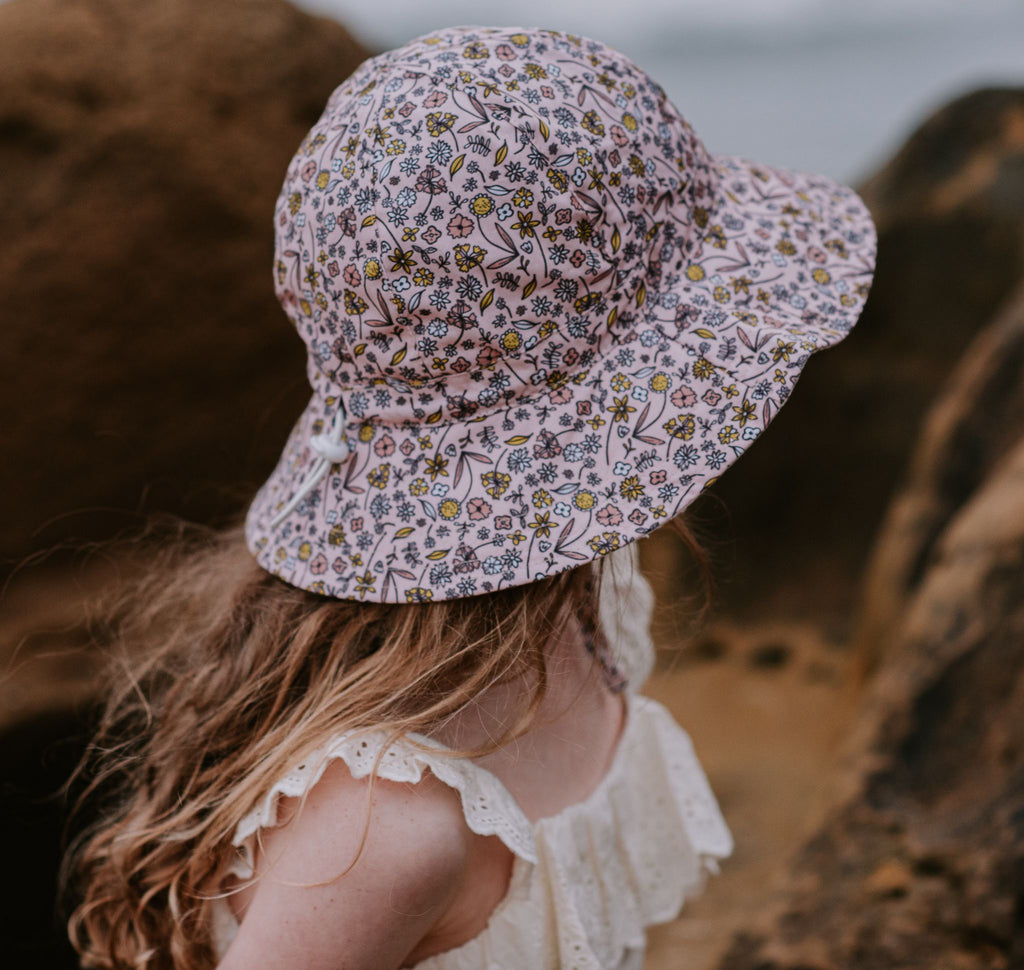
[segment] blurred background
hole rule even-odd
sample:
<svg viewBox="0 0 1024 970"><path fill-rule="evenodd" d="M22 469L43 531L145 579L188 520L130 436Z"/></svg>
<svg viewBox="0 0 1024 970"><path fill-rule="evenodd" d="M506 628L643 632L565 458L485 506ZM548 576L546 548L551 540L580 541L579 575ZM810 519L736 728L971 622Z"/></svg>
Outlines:
<svg viewBox="0 0 1024 970"><path fill-rule="evenodd" d="M541 26L589 35L624 51L661 83L710 150L823 173L857 186L880 232L878 270L863 320L840 346L812 359L770 433L686 513L708 552L717 591L710 616L695 623L699 568L679 542L660 532L642 544L642 563L657 592L660 666L648 687L690 732L736 838L736 854L679 919L651 933L651 969L999 968L1024 965L1024 273L1024 5L1008 0L764 0L635 0L628 4L522 0L514 5L394 0L387 6L332 0L6 0L0 6L0 381L5 421L0 422L0 824L16 834L0 914L0 965L72 967L53 893L66 807L59 788L81 750L94 711L104 628L93 621L94 601L149 554L107 543L178 516L218 526L234 519L267 473L306 397L303 348L273 298L271 212L286 164L331 91L366 56L448 23Z"/></svg>
<svg viewBox="0 0 1024 970"><path fill-rule="evenodd" d="M744 155L769 164L825 173L840 180L855 181L882 163L900 145L908 129L945 101L973 86L1019 81L1024 71L1024 5L1013 0L860 0L646 0L618 3L577 0L521 0L514 5L466 0L393 0L385 18L375 6L348 0L300 0L299 7L340 20L362 42L374 51L390 48L441 25L477 24L548 27L594 37L624 52L656 78L712 151Z"/></svg>

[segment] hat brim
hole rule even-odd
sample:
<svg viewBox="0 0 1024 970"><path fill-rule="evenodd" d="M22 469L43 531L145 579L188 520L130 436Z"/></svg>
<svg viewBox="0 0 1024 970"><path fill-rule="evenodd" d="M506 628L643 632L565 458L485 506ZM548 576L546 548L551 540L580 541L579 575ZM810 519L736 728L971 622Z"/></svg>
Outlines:
<svg viewBox="0 0 1024 970"><path fill-rule="evenodd" d="M852 189L820 175L770 167L730 155L713 155L719 186L685 243L656 246L648 280L635 296L636 326L603 346L601 356L585 371L564 374L508 407L436 424L392 426L373 419L373 389L346 395L352 453L275 526L272 521L300 487L318 457L309 442L331 419L337 406L328 382L314 379L314 397L293 430L279 462L250 507L245 529L249 547L263 567L293 585L334 597L385 602L411 602L468 596L537 580L585 563L647 534L684 509L755 441L785 402L811 354L838 343L854 325L867 297L875 262L876 236L866 205Z"/></svg>

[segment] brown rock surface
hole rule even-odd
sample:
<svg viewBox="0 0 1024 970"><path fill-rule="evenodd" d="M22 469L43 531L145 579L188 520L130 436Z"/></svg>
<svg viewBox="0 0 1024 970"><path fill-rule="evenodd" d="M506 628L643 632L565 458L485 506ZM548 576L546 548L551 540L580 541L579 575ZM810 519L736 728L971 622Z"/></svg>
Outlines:
<svg viewBox="0 0 1024 970"><path fill-rule="evenodd" d="M873 666L888 631L897 623L909 597L919 588L936 551L936 543L952 517L1017 440L1024 436L1024 289L1020 290L992 325L980 333L963 354L963 361L929 414L908 472L907 484L889 508L867 571L857 650L866 668Z"/></svg>
<svg viewBox="0 0 1024 970"><path fill-rule="evenodd" d="M723 537L720 551L724 606L730 614L830 617L841 626L855 604L870 545L904 469L924 413L974 336L1018 286L1024 266L1024 89L989 89L954 100L923 123L890 162L860 188L879 229L878 270L864 315L850 336L837 347L811 359L790 400L774 422L766 444L758 442L693 509L711 533Z"/></svg>
<svg viewBox="0 0 1024 970"><path fill-rule="evenodd" d="M299 12L281 0L235 0L229 5L193 0L15 0L0 6L0 234L0 315L5 337L0 369L3 403L0 568L35 550L72 538L97 538L132 523L129 512L170 511L205 520L237 509L239 500L227 490L255 484L273 463L289 426L304 404L303 352L278 307L271 286L272 210L285 165L332 89L366 55L341 26Z"/></svg>
<svg viewBox="0 0 1024 970"><path fill-rule="evenodd" d="M1019 405L1024 384L1024 355L1020 351L1024 305L1016 305L974 343L928 422L906 493L898 499L876 556L876 567L899 583L899 590L879 605L890 622L872 624L880 660L845 752L844 799L796 858L783 900L763 913L759 928L740 935L718 969L723 970L1006 968L1024 966L1024 633L1024 410ZM892 561L885 556L887 541L897 548Z"/></svg>

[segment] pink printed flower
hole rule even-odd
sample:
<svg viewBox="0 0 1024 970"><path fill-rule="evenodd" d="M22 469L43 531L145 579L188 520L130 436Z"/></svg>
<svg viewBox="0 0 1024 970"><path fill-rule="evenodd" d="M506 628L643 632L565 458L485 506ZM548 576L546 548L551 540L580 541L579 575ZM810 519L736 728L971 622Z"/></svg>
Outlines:
<svg viewBox="0 0 1024 970"><path fill-rule="evenodd" d="M488 517L492 510L490 505L486 500L476 497L469 500L467 504L468 515L471 520L477 521L482 520Z"/></svg>
<svg viewBox="0 0 1024 970"><path fill-rule="evenodd" d="M302 168L301 172L301 176L303 180L308 182L316 173L317 169L317 164L312 160L308 160Z"/></svg>
<svg viewBox="0 0 1024 970"><path fill-rule="evenodd" d="M565 207L557 210L556 215L556 223L560 225L572 223L572 212L570 208Z"/></svg>
<svg viewBox="0 0 1024 970"><path fill-rule="evenodd" d="M547 85L542 85L540 89L541 95L547 99L554 99L554 94L553 89Z"/></svg>
<svg viewBox="0 0 1024 970"><path fill-rule="evenodd" d="M462 215L455 215L449 222L446 227L450 236L454 238L463 238L471 234L474 227L472 221Z"/></svg>
<svg viewBox="0 0 1024 970"><path fill-rule="evenodd" d="M825 263L827 259L827 255L821 248L814 246L808 247L807 254L808 258L819 264Z"/></svg>
<svg viewBox="0 0 1024 970"><path fill-rule="evenodd" d="M514 69L508 64L503 64L498 70L501 75L507 78L511 76L515 73Z"/></svg>
<svg viewBox="0 0 1024 970"><path fill-rule="evenodd" d="M586 258L584 252L580 249L575 249L570 257L570 261L574 267L578 268L582 265Z"/></svg>
<svg viewBox="0 0 1024 970"><path fill-rule="evenodd" d="M315 575L320 575L326 572L328 566L328 562L325 556L321 552L310 562L310 571Z"/></svg>
<svg viewBox="0 0 1024 970"><path fill-rule="evenodd" d="M338 263L336 260L332 260L328 263L327 267L329 274L333 277L338 276L341 271Z"/></svg>
<svg viewBox="0 0 1024 970"><path fill-rule="evenodd" d="M641 509L637 508L629 515L629 521L638 526L642 525L647 520L647 514L642 511Z"/></svg>
<svg viewBox="0 0 1024 970"><path fill-rule="evenodd" d="M501 60L506 61L513 61L517 55L511 45L505 43L501 43L496 47L495 52L496 56Z"/></svg>
<svg viewBox="0 0 1024 970"><path fill-rule="evenodd" d="M623 147L628 144L629 139L625 131L621 126L616 124L610 127L610 133L615 144L620 147ZM613 162L612 164L617 166L619 162Z"/></svg>
<svg viewBox="0 0 1024 970"><path fill-rule="evenodd" d="M363 526L363 521L362 516L352 519L350 524L352 532L357 532L362 530Z"/></svg>
<svg viewBox="0 0 1024 970"><path fill-rule="evenodd" d="M568 387L561 387L551 392L549 398L552 404L559 404L568 403L572 398L572 394Z"/></svg>
<svg viewBox="0 0 1024 970"><path fill-rule="evenodd" d="M618 150L614 149L609 156L609 161L612 166L617 167L621 164L621 156Z"/></svg>
<svg viewBox="0 0 1024 970"><path fill-rule="evenodd" d="M334 559L331 565L333 570L340 575L345 571L346 565L344 560L339 556Z"/></svg>
<svg viewBox="0 0 1024 970"><path fill-rule="evenodd" d="M469 361L464 356L459 356L451 365L451 371L456 372L464 372L471 366Z"/></svg>
<svg viewBox="0 0 1024 970"><path fill-rule="evenodd" d="M511 516L503 515L495 517L495 529L500 530L507 530L512 528L512 521Z"/></svg>
<svg viewBox="0 0 1024 970"><path fill-rule="evenodd" d="M682 385L672 393L670 398L671 402L675 407L680 408L692 407L696 400L696 396L694 391L686 385Z"/></svg>
<svg viewBox="0 0 1024 970"><path fill-rule="evenodd" d="M490 346L485 346L478 352L476 360L478 366L487 369L492 368L499 359L501 355L497 348Z"/></svg>
<svg viewBox="0 0 1024 970"><path fill-rule="evenodd" d="M430 225L423 233L421 238L429 244L433 245L441 235L440 231L434 225Z"/></svg>
<svg viewBox="0 0 1024 970"><path fill-rule="evenodd" d="M446 92L439 90L435 90L424 100L423 105L428 108L435 108L439 107L445 103L448 97Z"/></svg>
<svg viewBox="0 0 1024 970"><path fill-rule="evenodd" d="M652 485L659 485L664 483L667 478L667 472L664 470L657 470L650 473L649 480Z"/></svg>
<svg viewBox="0 0 1024 970"><path fill-rule="evenodd" d="M564 354L564 361L567 366L572 366L576 363L580 356L578 350L571 346Z"/></svg>
<svg viewBox="0 0 1024 970"><path fill-rule="evenodd" d="M389 434L385 433L374 445L374 450L377 456L382 458L389 456L394 453L395 447L395 443L393 438Z"/></svg>
<svg viewBox="0 0 1024 970"><path fill-rule="evenodd" d="M415 449L415 445L413 441L407 438L402 443L399 449L404 456L408 457Z"/></svg>
<svg viewBox="0 0 1024 970"><path fill-rule="evenodd" d="M706 392L702 396L703 401L713 407L717 405L721 399L721 395L709 387Z"/></svg>
<svg viewBox="0 0 1024 970"><path fill-rule="evenodd" d="M353 264L348 264L345 269L343 276L344 280L352 286L357 286L361 281L361 275L358 269Z"/></svg>
<svg viewBox="0 0 1024 970"><path fill-rule="evenodd" d="M617 506L609 504L599 510L596 517L601 524L608 527L620 524L622 520L622 516L621 512Z"/></svg>
<svg viewBox="0 0 1024 970"><path fill-rule="evenodd" d="M411 101L407 101L398 112L404 117L408 117L415 109L415 107Z"/></svg>
<svg viewBox="0 0 1024 970"><path fill-rule="evenodd" d="M592 413L592 402L589 400L580 400L582 401L577 401L576 408L578 416L585 417Z"/></svg>

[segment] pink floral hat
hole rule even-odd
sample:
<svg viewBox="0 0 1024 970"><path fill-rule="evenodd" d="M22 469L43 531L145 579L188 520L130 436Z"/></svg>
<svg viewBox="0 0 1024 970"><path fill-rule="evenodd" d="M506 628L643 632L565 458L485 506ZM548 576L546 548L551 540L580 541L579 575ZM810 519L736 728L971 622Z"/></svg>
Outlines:
<svg viewBox="0 0 1024 970"><path fill-rule="evenodd" d="M867 297L875 259L875 230L864 204L853 191L824 177L709 153L657 84L623 55L595 40L548 30L469 26L447 28L365 61L334 93L290 165L276 208L275 282L279 299L307 345L312 399L294 427L280 461L248 510L246 540L263 567L296 586L334 597L410 603L467 596L540 579L597 558L652 531L690 503L751 445L784 403L811 353L837 343L854 325Z"/></svg>

